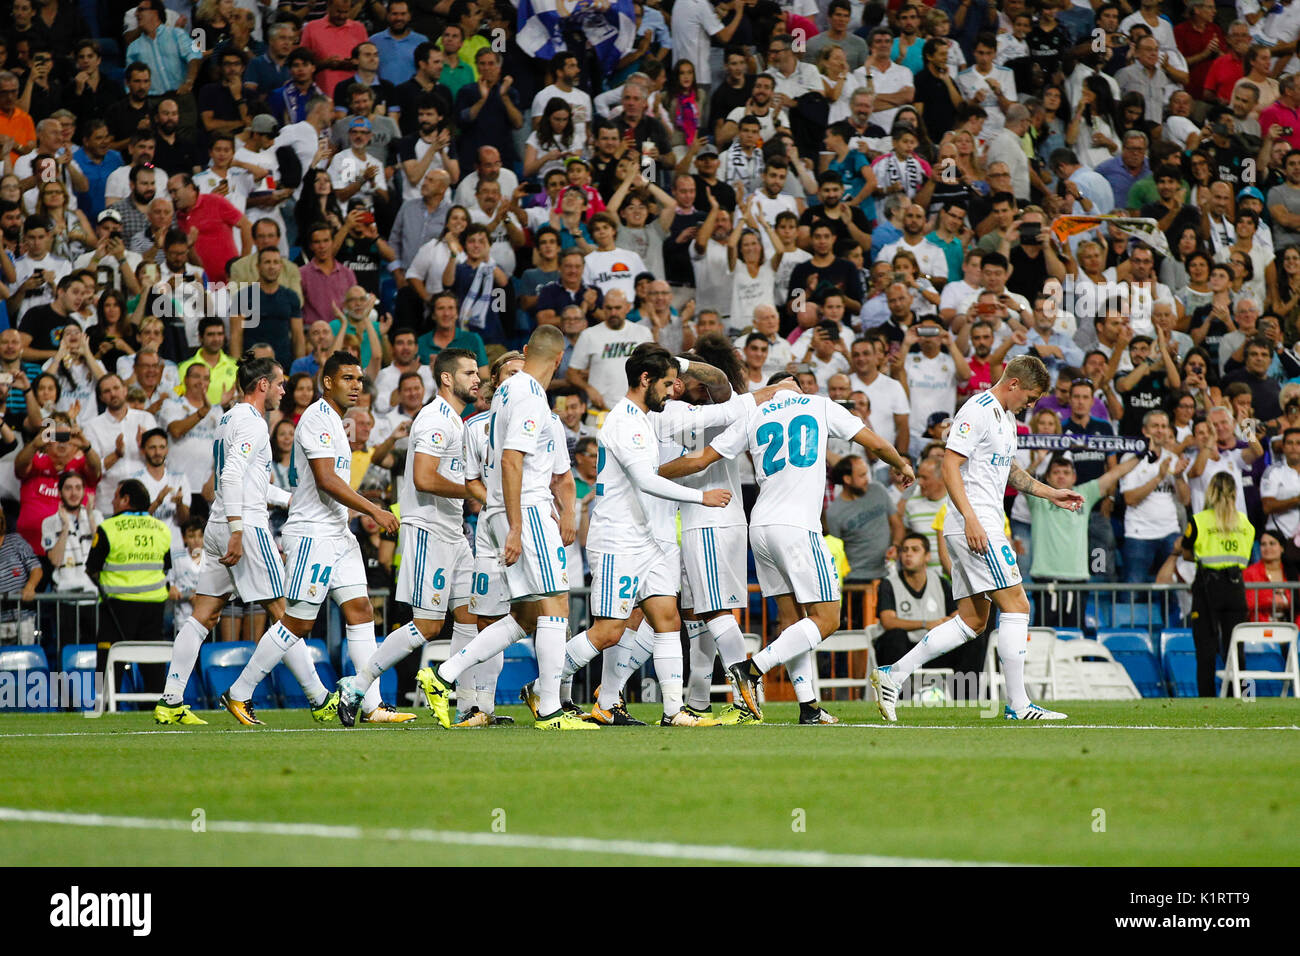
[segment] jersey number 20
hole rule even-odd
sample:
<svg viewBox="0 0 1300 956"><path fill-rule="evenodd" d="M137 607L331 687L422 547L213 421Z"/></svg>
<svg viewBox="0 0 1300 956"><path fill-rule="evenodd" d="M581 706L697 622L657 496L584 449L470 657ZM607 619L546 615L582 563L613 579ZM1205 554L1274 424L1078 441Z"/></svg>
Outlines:
<svg viewBox="0 0 1300 956"><path fill-rule="evenodd" d="M762 458L763 474L769 477L781 471L788 463L793 467L808 468L818 461L819 429L817 420L811 415L802 415L793 419L785 430L779 422L766 422L755 432L758 445L767 446ZM781 456L784 448L787 457Z"/></svg>

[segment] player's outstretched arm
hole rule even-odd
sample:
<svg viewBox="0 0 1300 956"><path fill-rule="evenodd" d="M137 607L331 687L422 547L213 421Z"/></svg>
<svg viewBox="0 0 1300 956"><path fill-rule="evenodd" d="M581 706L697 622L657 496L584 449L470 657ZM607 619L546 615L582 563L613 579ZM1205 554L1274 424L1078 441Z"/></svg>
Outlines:
<svg viewBox="0 0 1300 956"><path fill-rule="evenodd" d="M890 465L894 470L899 472L905 477L903 487L910 486L916 478L910 461L905 457L893 446L869 428L864 427L851 439L856 443Z"/></svg>
<svg viewBox="0 0 1300 956"><path fill-rule="evenodd" d="M627 473L630 481L640 492L668 500L708 505L707 494L699 489L690 488L680 485L657 474L654 468L644 460L634 460L627 465ZM723 492L729 500L729 493Z"/></svg>
<svg viewBox="0 0 1300 956"><path fill-rule="evenodd" d="M467 479L465 486L468 497L473 499L481 505L486 505L486 488L483 479Z"/></svg>
<svg viewBox="0 0 1300 956"><path fill-rule="evenodd" d="M317 487L326 494L340 503L353 510L370 515L383 530L393 533L398 531L399 523L397 518L392 512L382 508L362 496L351 488L335 471L332 457L308 459Z"/></svg>
<svg viewBox="0 0 1300 956"><path fill-rule="evenodd" d="M683 376L694 379L702 384L708 392L711 400L716 404L722 404L731 398L732 390L729 382L724 374L718 369L704 362L682 359L678 359L679 367Z"/></svg>
<svg viewBox="0 0 1300 956"><path fill-rule="evenodd" d="M721 460L723 456L710 445L698 452L681 456L669 462L660 465L658 472L659 477L672 481L701 472L715 462Z"/></svg>
<svg viewBox="0 0 1300 956"><path fill-rule="evenodd" d="M1060 489L1054 488L1034 478L1014 461L1010 467L1008 485L1019 492L1036 496L1050 501L1057 506L1065 510L1077 511L1082 507L1084 499L1079 493L1071 489Z"/></svg>
<svg viewBox="0 0 1300 956"><path fill-rule="evenodd" d="M449 479L439 473L440 458L420 452L414 454L413 481L418 491L446 498L463 499L471 497L466 485Z"/></svg>

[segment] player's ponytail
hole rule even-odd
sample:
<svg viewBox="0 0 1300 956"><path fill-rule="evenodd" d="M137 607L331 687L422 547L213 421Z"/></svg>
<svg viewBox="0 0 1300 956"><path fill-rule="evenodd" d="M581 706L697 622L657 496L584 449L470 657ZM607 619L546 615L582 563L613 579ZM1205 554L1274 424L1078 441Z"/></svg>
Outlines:
<svg viewBox="0 0 1300 956"><path fill-rule="evenodd" d="M254 349L250 348L242 354L237 367L237 383L241 393L248 394L256 390L258 383L263 379L269 380L273 378L276 368L280 367L278 362L272 357L259 358L255 354Z"/></svg>

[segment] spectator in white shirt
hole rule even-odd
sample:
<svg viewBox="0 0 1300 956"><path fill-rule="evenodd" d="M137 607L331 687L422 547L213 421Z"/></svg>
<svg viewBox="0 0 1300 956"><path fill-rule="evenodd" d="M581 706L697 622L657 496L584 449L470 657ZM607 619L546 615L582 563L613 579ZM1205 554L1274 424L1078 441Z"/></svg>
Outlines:
<svg viewBox="0 0 1300 956"><path fill-rule="evenodd" d="M1260 484L1260 493L1263 510L1267 518L1267 527L1278 532L1289 543L1300 529L1300 429L1289 428L1283 434L1282 448L1283 460L1274 463L1264 471Z"/></svg>

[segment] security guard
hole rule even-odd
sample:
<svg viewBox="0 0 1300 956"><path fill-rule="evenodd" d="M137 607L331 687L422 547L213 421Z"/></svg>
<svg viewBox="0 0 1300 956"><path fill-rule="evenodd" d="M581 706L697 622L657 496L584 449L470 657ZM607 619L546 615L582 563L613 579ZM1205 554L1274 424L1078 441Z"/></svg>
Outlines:
<svg viewBox="0 0 1300 956"><path fill-rule="evenodd" d="M121 640L167 640L163 627L165 603L168 599L167 572L170 566L171 532L166 524L149 514L150 495L139 480L130 479L120 483L112 500L114 515L99 524L86 564L86 571L103 593L97 661L99 671L104 671L109 646ZM159 666L156 674L146 673L150 681L161 686L166 667Z"/></svg>
<svg viewBox="0 0 1300 956"><path fill-rule="evenodd" d="M1192 588L1192 627L1197 659L1198 696L1215 697L1216 655L1225 653L1234 627L1247 619L1243 570L1248 564L1256 533L1246 514L1236 508L1237 487L1235 479L1228 472L1218 472L1211 477L1206 491L1205 510L1193 515L1183 537L1183 555L1188 560L1195 560L1197 568Z"/></svg>

